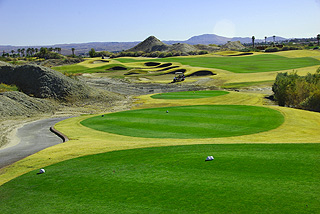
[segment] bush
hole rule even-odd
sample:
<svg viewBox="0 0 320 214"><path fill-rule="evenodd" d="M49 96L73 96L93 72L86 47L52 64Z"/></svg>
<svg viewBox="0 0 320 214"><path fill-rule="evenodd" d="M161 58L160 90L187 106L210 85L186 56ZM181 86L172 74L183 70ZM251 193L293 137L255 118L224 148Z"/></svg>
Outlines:
<svg viewBox="0 0 320 214"><path fill-rule="evenodd" d="M275 82L272 87L274 93L274 97L280 106L286 106L308 110L316 111L320 112L320 68L318 68L315 74L309 74L305 76L300 76L295 72L290 74L286 73L278 73Z"/></svg>
<svg viewBox="0 0 320 214"><path fill-rule="evenodd" d="M265 51L266 52L278 52L279 50L279 48L275 47L268 47L270 48L266 48Z"/></svg>

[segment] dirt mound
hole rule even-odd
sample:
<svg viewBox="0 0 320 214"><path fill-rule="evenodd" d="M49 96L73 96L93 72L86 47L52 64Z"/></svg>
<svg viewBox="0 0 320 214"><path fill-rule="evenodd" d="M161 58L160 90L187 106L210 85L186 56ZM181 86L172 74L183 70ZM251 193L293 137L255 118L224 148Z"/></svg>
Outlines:
<svg viewBox="0 0 320 214"><path fill-rule="evenodd" d="M212 52L220 50L220 47L215 46L211 46L202 44L198 44L196 45L192 45L199 50L202 50Z"/></svg>
<svg viewBox="0 0 320 214"><path fill-rule="evenodd" d="M127 51L134 52L142 51L147 53L157 51L166 51L169 49L169 45L167 45L155 37L154 36L150 36L145 40Z"/></svg>
<svg viewBox="0 0 320 214"><path fill-rule="evenodd" d="M90 88L80 81L75 80L49 68L41 66L33 65L11 66L4 65L6 66L0 66L0 83L3 83L11 85L16 85L19 89L21 91L28 95L33 96L39 98L51 98L59 100L79 100L87 98L91 96L95 96L94 90Z"/></svg>
<svg viewBox="0 0 320 214"><path fill-rule="evenodd" d="M15 92L11 91L13 92L8 92L0 93L0 110L1 108L0 115L1 117L16 116L29 116L41 113L46 113L53 112L55 109L54 105L51 101L37 98L30 97L20 92Z"/></svg>
<svg viewBox="0 0 320 214"><path fill-rule="evenodd" d="M175 43L177 44L173 44L170 48L170 51L179 51L183 53L188 53L192 51L197 51L199 50L195 47L191 45L183 43Z"/></svg>
<svg viewBox="0 0 320 214"><path fill-rule="evenodd" d="M239 42L241 41L230 42L230 41L224 45L221 46L222 49L235 50L240 50L246 48Z"/></svg>

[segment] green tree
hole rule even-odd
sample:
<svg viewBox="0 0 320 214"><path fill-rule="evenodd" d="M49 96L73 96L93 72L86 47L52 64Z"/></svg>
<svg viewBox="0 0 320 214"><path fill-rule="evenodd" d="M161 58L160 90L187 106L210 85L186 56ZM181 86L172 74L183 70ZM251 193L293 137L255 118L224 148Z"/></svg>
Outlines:
<svg viewBox="0 0 320 214"><path fill-rule="evenodd" d="M90 48L92 49L89 51L89 56L92 58L96 56L96 52L94 48Z"/></svg>
<svg viewBox="0 0 320 214"><path fill-rule="evenodd" d="M320 34L317 35L318 46L319 46L320 36Z"/></svg>

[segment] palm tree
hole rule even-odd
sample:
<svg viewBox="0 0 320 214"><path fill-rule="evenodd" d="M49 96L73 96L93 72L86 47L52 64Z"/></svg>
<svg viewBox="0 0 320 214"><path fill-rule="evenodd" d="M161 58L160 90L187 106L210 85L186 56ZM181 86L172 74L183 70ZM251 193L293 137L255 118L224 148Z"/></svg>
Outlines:
<svg viewBox="0 0 320 214"><path fill-rule="evenodd" d="M19 55L20 58L21 49L17 49L17 51Z"/></svg>
<svg viewBox="0 0 320 214"><path fill-rule="evenodd" d="M15 51L13 50L11 50L12 55L12 57Z"/></svg>
<svg viewBox="0 0 320 214"><path fill-rule="evenodd" d="M274 34L273 39L275 44L275 40L276 36Z"/></svg>
<svg viewBox="0 0 320 214"><path fill-rule="evenodd" d="M320 36L320 34L317 35L318 46L319 46Z"/></svg>
<svg viewBox="0 0 320 214"><path fill-rule="evenodd" d="M72 48L72 56L75 57L74 50L75 52L75 48Z"/></svg>
<svg viewBox="0 0 320 214"><path fill-rule="evenodd" d="M254 46L255 36L252 36L252 43L254 49Z"/></svg>
<svg viewBox="0 0 320 214"><path fill-rule="evenodd" d="M267 39L267 36L265 36L265 44L267 44L267 40L266 42Z"/></svg>
<svg viewBox="0 0 320 214"><path fill-rule="evenodd" d="M24 58L25 55L24 50L25 52L25 48L23 48L22 47L21 52Z"/></svg>

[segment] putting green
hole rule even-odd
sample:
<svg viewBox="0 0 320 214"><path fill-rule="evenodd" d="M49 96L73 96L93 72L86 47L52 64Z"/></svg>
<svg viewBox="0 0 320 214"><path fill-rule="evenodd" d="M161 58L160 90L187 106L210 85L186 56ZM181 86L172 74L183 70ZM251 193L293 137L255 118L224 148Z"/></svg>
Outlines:
<svg viewBox="0 0 320 214"><path fill-rule="evenodd" d="M175 92L165 93L153 95L152 94L151 98L158 99L195 99L212 97L224 95L230 93L226 91L184 91L182 92Z"/></svg>
<svg viewBox="0 0 320 214"><path fill-rule="evenodd" d="M126 136L152 138L175 138L179 139L206 138L215 138L246 135L267 131L279 127L284 121L284 116L279 112L269 108L252 106L238 105L202 105L200 106L187 106L160 108L156 108L136 110L113 113L102 116L93 117L82 121L81 124L90 128L97 130Z"/></svg>
<svg viewBox="0 0 320 214"><path fill-rule="evenodd" d="M45 167L46 173L37 176L38 169L17 178L5 184L0 187L0 213L31 213L252 213L252 211L259 213L318 213L320 208L319 161L319 154L320 144L228 144L223 145L197 145L150 148L116 151L73 159ZM205 162L206 156L213 155L215 159L209 162Z"/></svg>

